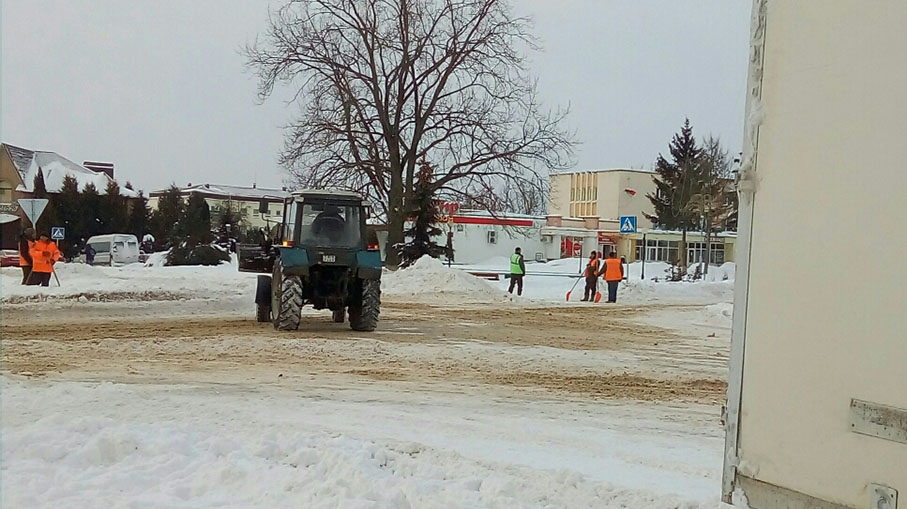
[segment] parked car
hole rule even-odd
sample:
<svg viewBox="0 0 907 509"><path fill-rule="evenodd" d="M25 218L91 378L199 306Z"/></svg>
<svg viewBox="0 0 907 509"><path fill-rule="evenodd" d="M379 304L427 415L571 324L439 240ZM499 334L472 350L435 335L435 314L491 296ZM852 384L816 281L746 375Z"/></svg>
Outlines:
<svg viewBox="0 0 907 509"><path fill-rule="evenodd" d="M0 267L19 267L19 260L18 250L2 250L0 253Z"/></svg>
<svg viewBox="0 0 907 509"><path fill-rule="evenodd" d="M94 250L95 254L92 263L94 265L108 265L112 266L132 263L136 263L140 261L139 247L137 236L129 234L110 234L106 235L100 235L89 238L86 244ZM79 261L86 262L86 256L83 249L83 253L79 257Z"/></svg>

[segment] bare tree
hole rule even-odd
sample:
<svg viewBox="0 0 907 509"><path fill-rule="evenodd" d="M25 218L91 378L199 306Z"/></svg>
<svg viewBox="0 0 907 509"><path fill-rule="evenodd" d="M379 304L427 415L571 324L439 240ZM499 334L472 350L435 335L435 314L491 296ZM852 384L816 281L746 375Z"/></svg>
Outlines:
<svg viewBox="0 0 907 509"><path fill-rule="evenodd" d="M704 140L698 161L698 190L692 197L689 204L690 210L700 217L702 226L705 233L705 266L704 273L708 273L708 265L710 261L711 239L712 232L726 229L727 224L735 218L737 209L735 199L736 195L734 191L730 161L726 150L722 147L720 141L717 137L709 136Z"/></svg>
<svg viewBox="0 0 907 509"><path fill-rule="evenodd" d="M513 15L507 0L293 0L272 13L267 34L245 49L249 65L260 79L259 97L264 101L279 84L295 88L295 101L301 105L300 117L288 127L285 147L280 159L299 185L352 189L368 196L385 211L389 229L389 246L403 241L403 227L412 197L417 164L426 161L436 170L433 183L437 196L483 198L490 208L515 205L518 196L538 196L547 193L547 172L572 165L573 136L562 127L567 110L544 111L538 100L535 83L528 74L521 50L538 48L529 30L531 20ZM388 252L388 264L397 264L397 254Z"/></svg>

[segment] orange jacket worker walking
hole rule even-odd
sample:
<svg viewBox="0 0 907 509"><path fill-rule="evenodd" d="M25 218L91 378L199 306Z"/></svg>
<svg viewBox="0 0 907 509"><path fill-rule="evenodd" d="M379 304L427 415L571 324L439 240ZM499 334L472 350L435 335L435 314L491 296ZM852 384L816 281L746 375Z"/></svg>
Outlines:
<svg viewBox="0 0 907 509"><path fill-rule="evenodd" d="M49 286L50 277L53 272L53 265L63 257L55 243L51 241L47 233L42 233L38 241L33 244L31 249L32 265L32 273L30 279L30 284L45 286Z"/></svg>
<svg viewBox="0 0 907 509"><path fill-rule="evenodd" d="M606 282L608 287L608 298L607 302L612 303L616 303L618 284L623 278L623 266L620 259L618 259L615 252L611 251L608 256L608 258L604 260L603 278Z"/></svg>
<svg viewBox="0 0 907 509"><path fill-rule="evenodd" d="M22 282L23 285L28 284L30 275L32 270L32 261L31 250L35 242L35 230L31 228L26 228L21 235L18 246L19 258L19 264L23 273Z"/></svg>

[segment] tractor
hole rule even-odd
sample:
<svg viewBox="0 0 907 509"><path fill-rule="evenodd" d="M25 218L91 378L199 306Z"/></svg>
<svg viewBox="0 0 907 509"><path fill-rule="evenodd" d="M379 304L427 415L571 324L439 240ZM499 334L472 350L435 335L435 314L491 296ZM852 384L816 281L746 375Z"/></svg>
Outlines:
<svg viewBox="0 0 907 509"><path fill-rule="evenodd" d="M284 203L282 222L274 227L267 236L263 231L260 245L239 245L239 271L269 274L258 277L255 301L257 309L256 317L259 322L272 322L275 329L285 331L299 329L302 307L308 304L317 309L331 309L334 322L343 323L348 315L350 328L357 331L373 331L377 326L380 309L380 281L382 266L376 234L368 235L366 225L369 209L360 195L351 192L327 190L307 190L293 193ZM267 210L264 202L261 209Z"/></svg>

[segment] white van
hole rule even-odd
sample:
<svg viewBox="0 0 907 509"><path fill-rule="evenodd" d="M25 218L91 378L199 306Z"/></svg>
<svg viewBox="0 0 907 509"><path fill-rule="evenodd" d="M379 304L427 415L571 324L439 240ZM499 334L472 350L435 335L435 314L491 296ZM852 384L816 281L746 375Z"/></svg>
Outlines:
<svg viewBox="0 0 907 509"><path fill-rule="evenodd" d="M87 246L91 246L95 253L92 265L122 265L139 262L139 244L136 236L129 234L110 234L94 236L88 239ZM86 257L84 252L79 258L85 261Z"/></svg>

